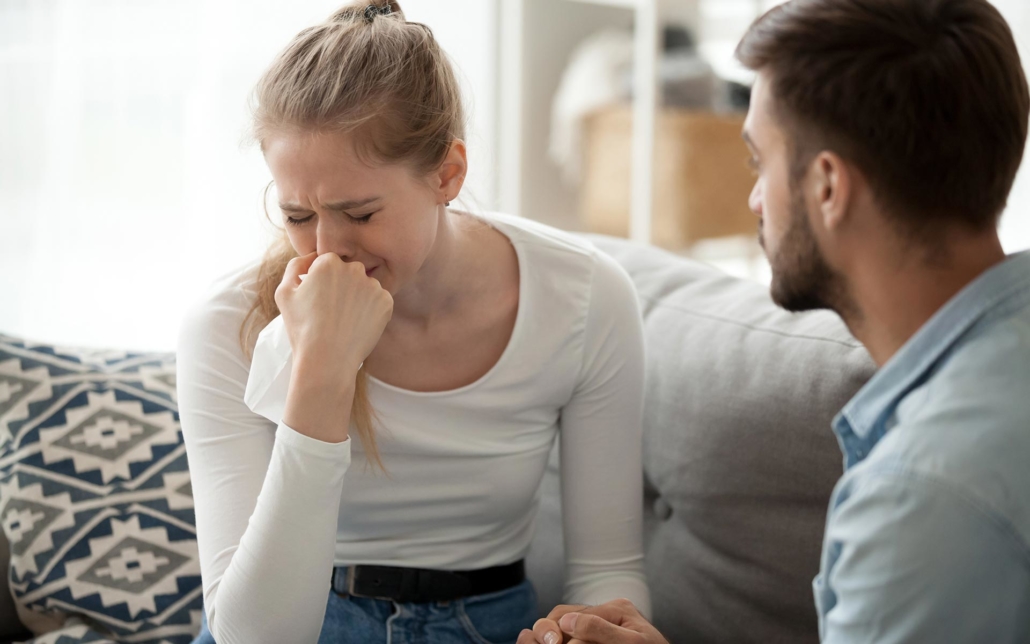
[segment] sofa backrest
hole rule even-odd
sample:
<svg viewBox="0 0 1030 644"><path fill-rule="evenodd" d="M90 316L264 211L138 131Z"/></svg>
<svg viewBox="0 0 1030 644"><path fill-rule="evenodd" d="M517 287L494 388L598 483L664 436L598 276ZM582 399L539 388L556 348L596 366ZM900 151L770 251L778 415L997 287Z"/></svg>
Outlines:
<svg viewBox="0 0 1030 644"><path fill-rule="evenodd" d="M874 372L873 362L836 315L829 312L789 314L772 303L766 286L728 276L717 269L652 248L604 237L591 239L627 269L638 289L644 314L648 364L644 427L645 520L647 569L657 625L672 642L818 641L811 582L817 571L827 505L833 486L842 473L842 456L829 426L834 415ZM544 608L561 600L560 510L558 472L551 467L545 480L537 536L528 564Z"/></svg>

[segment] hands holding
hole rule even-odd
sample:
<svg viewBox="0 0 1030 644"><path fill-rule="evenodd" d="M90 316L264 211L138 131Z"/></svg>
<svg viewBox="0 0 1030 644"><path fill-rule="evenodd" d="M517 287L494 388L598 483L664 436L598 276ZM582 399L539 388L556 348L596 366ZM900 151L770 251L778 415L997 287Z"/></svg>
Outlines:
<svg viewBox="0 0 1030 644"><path fill-rule="evenodd" d="M623 598L598 606L562 605L557 607L545 618L537 621L532 631L524 629L516 644L669 644L667 640L644 618L632 603Z"/></svg>

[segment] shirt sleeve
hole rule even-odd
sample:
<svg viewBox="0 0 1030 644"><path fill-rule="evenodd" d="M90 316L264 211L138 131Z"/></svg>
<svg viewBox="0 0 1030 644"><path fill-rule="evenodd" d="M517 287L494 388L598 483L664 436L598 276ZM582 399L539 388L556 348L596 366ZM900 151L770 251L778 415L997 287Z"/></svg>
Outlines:
<svg viewBox="0 0 1030 644"><path fill-rule="evenodd" d="M814 583L823 642L837 644L923 642L1021 642L1030 637L1030 625L1025 604L1028 593L1028 554L1011 527L985 507L945 482L913 474L877 472L852 483L845 499L832 511L828 522L823 571Z"/></svg>
<svg viewBox="0 0 1030 644"><path fill-rule="evenodd" d="M570 402L561 410L560 445L563 520L566 560L566 602L594 605L620 598L630 599L648 619L651 614L650 595L644 572L642 521L643 474L641 450L645 364L642 317L634 285L622 267L604 253L597 255L584 334L582 371Z"/></svg>
<svg viewBox="0 0 1030 644"><path fill-rule="evenodd" d="M180 417L191 473L205 608L210 630L219 644L251 644L255 642L316 642L321 630L334 559L337 524L344 476L350 461L350 441L327 443L299 433L284 424L277 426L253 412L242 402L250 365L239 345L239 327L246 309L226 302L212 301L196 306L186 317L181 328L177 357L177 374Z"/></svg>

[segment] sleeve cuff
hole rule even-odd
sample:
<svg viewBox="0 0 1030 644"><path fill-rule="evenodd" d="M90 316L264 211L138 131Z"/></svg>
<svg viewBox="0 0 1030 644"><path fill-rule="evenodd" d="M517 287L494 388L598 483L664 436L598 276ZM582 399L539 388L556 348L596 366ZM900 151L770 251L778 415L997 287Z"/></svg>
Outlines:
<svg viewBox="0 0 1030 644"><path fill-rule="evenodd" d="M275 438L276 442L281 444L285 447L303 452L307 455L337 462L342 461L346 464L350 464L351 456L351 441L349 437L342 442L334 443L319 440L298 432L281 421L277 428Z"/></svg>

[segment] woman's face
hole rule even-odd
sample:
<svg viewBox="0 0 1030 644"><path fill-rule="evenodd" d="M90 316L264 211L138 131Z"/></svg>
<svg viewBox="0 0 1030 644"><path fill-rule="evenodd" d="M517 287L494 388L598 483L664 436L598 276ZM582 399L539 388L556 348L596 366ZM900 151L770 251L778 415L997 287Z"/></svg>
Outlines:
<svg viewBox="0 0 1030 644"><path fill-rule="evenodd" d="M263 142L264 155L277 187L284 224L292 245L299 255L335 253L346 262L361 262L369 276L376 278L387 291L394 295L414 278L430 254L436 240L442 202L449 198L426 177L420 177L408 166L401 164L369 166L356 155L349 134L296 131L271 134Z"/></svg>

